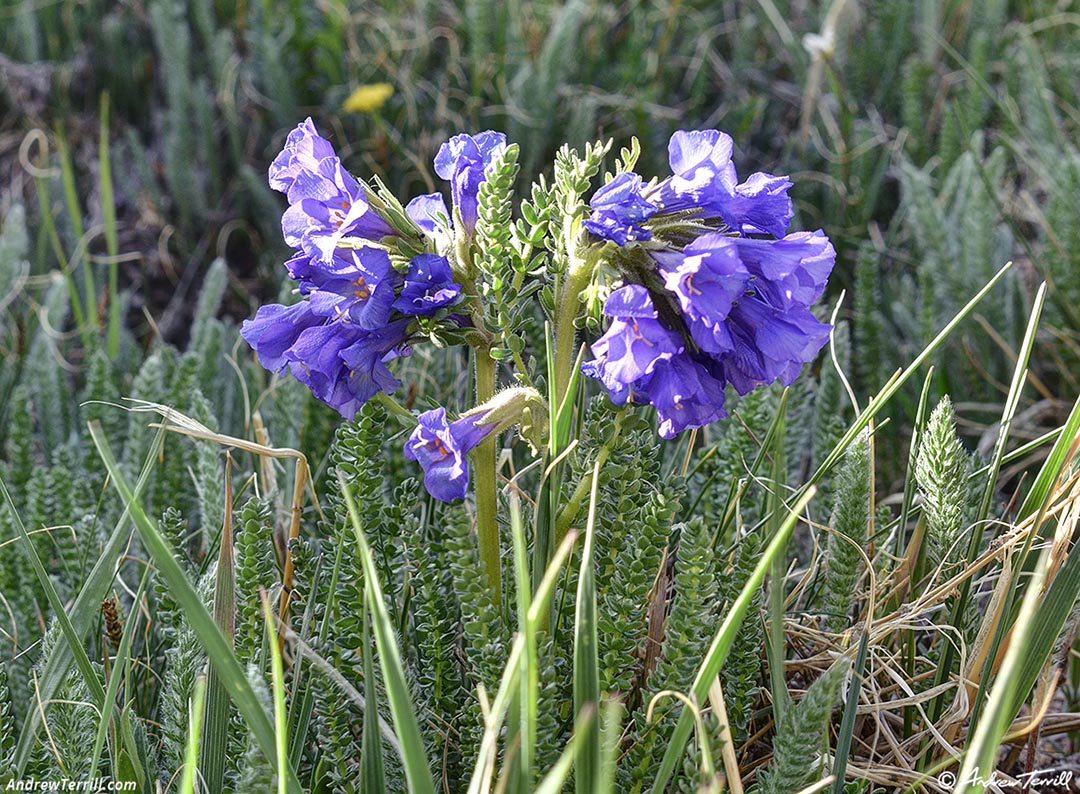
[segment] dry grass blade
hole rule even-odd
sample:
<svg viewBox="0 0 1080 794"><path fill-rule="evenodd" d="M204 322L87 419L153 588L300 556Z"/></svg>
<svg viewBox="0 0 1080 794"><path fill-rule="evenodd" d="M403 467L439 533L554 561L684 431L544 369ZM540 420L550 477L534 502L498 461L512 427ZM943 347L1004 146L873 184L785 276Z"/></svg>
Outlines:
<svg viewBox="0 0 1080 794"><path fill-rule="evenodd" d="M310 486L310 468L305 455L300 451L290 448L277 448L244 439L215 432L188 416L168 406L153 402L127 398L132 405L127 407L128 411L155 413L163 418L164 422L151 424L150 426L248 452L259 457L260 461L270 458L295 460L294 485L290 507L290 521L287 544L284 550L284 563L282 577L282 591L279 603L279 620L283 630L279 634L279 644L284 642L284 627L288 626L289 606L293 587L294 567L291 551L292 542L299 538L304 494L306 489L320 517L322 513L314 488Z"/></svg>

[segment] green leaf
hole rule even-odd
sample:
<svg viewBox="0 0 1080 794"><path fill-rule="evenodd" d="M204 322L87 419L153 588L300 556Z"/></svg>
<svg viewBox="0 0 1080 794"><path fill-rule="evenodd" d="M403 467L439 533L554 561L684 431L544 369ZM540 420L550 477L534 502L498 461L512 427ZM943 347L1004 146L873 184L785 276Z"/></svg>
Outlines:
<svg viewBox="0 0 1080 794"><path fill-rule="evenodd" d="M144 574L132 603L134 607L124 627L105 695L104 705L101 712L98 729L93 747L89 769L94 770L99 769L99 763L120 683L126 676L132 640L141 615L140 607L151 569L148 565L144 570ZM132 768L140 778L146 774L146 770L137 770Z"/></svg>
<svg viewBox="0 0 1080 794"><path fill-rule="evenodd" d="M99 99L99 190L106 248L109 257L108 290L108 307L109 311L107 341L107 351L110 359L114 359L118 354L121 322L121 309L118 279L119 263L118 258L119 250L109 142L109 92L103 92Z"/></svg>
<svg viewBox="0 0 1080 794"><path fill-rule="evenodd" d="M528 564L528 550L519 495L515 490L510 489L510 523L513 545L516 586L518 624L524 643L524 674L520 676L517 705L520 715L517 726L519 783L527 789L532 786L534 776L533 767L535 759L538 715L540 663L537 646L536 631L528 617L532 599L531 582Z"/></svg>
<svg viewBox="0 0 1080 794"><path fill-rule="evenodd" d="M105 692L98 677L82 644L82 638L73 625L48 574L45 569L10 496L2 477L0 477L0 491L8 505L21 541L58 624L66 645L74 659L94 705L100 714L104 713L106 698ZM133 756L137 755L133 746L124 747ZM53 655L61 650L58 644Z"/></svg>
<svg viewBox="0 0 1080 794"><path fill-rule="evenodd" d="M712 643L698 672L691 690L691 697L705 703L709 688L721 669L755 593L775 559L783 550L798 521L799 516L816 492L816 487L809 485L794 505L767 548L725 618ZM687 741L693 729L694 717L690 710L684 708L673 732L653 783L652 794L663 794L670 779L684 752Z"/></svg>
<svg viewBox="0 0 1080 794"><path fill-rule="evenodd" d="M361 751L361 769L363 784L361 790L365 792L380 792L385 790L385 762L383 756L378 715L376 685L370 633L371 615L366 598L363 609L363 659L365 703Z"/></svg>
<svg viewBox="0 0 1080 794"><path fill-rule="evenodd" d="M287 711L285 699L285 687L282 654L269 599L263 591L261 594L263 613L271 655L271 666L274 712L274 733L278 787L278 794L286 794L290 767L287 738Z"/></svg>
<svg viewBox="0 0 1080 794"><path fill-rule="evenodd" d="M220 790L224 782L226 750L228 746L229 727L228 693L223 683L216 661L211 656L206 684L206 707L200 752L200 773L209 791ZM225 471L226 482L225 486L226 496L223 527L215 576L215 589L213 610L214 621L227 640L231 652L234 648L235 636L236 601L232 519L232 489L229 480L231 466L227 465Z"/></svg>
<svg viewBox="0 0 1080 794"><path fill-rule="evenodd" d="M201 729L202 725L206 691L206 681L205 676L201 675L196 680L188 723L188 741L186 746L185 761L179 787L179 794L196 794L195 780L198 761Z"/></svg>
<svg viewBox="0 0 1080 794"><path fill-rule="evenodd" d="M974 725L961 767L956 794L966 794L970 791L982 791L983 786L970 784L978 777L979 770L994 770L998 750L1009 726L1026 697L1050 648L1044 646L1046 639L1052 644L1058 633L1046 630L1047 621L1044 617L1048 600L1041 597L1050 550L1048 546L1041 556L1035 574L1026 584L1027 588L1007 651L992 686L979 722ZM1067 586L1074 601L1080 580L1080 565L1074 565L1068 573ZM1074 562L1080 555L1071 554L1065 565ZM1055 580L1055 584L1063 578L1064 568ZM1036 668L1034 675L1028 676L1032 667ZM1056 598L1055 607L1061 604ZM1060 612L1055 608L1052 615Z"/></svg>
<svg viewBox="0 0 1080 794"><path fill-rule="evenodd" d="M79 593L70 612L64 619L69 620L81 647L82 639L97 622L102 601L106 596L115 575L116 564L129 542L129 510L125 507ZM64 643L57 646L50 655L38 680L38 692L43 703L50 703L66 679L73 656L73 649ZM25 718L16 749L15 764L17 776L23 775L42 724L41 709L31 709ZM164 431L160 431L147 457L135 489L136 494L141 494L148 481Z"/></svg>
<svg viewBox="0 0 1080 794"><path fill-rule="evenodd" d="M596 507L601 462L598 460L594 466L588 519L578 581L574 631L574 711L579 719L585 714L591 715L587 726L575 732L583 735L575 764L575 790L580 794L591 794L597 790L602 760L602 753L599 721L594 718L599 705L600 695L600 676L598 652L596 585L593 564L593 550L595 531Z"/></svg>
<svg viewBox="0 0 1080 794"><path fill-rule="evenodd" d="M276 763L275 737L273 728L233 651L228 641L216 624L175 558L166 539L161 535L156 524L146 515L123 475L99 426L95 423L90 423L90 433L110 475L110 479L131 515L144 547L150 555L158 571L167 583L174 599L183 610L189 625L210 657L218 666L222 681L269 762ZM289 767L287 774L288 790L294 794L301 794L301 787L293 769Z"/></svg>
<svg viewBox="0 0 1080 794"><path fill-rule="evenodd" d="M428 765L424 744L417 720L395 636L394 624L387 610L374 558L364 534L351 492L340 473L341 492L345 497L350 518L356 535L358 551L365 574L365 599L372 613L376 645L378 649L380 666L395 728L401 747L401 756L410 792L414 794L434 794L435 788ZM369 703L367 709L375 707Z"/></svg>

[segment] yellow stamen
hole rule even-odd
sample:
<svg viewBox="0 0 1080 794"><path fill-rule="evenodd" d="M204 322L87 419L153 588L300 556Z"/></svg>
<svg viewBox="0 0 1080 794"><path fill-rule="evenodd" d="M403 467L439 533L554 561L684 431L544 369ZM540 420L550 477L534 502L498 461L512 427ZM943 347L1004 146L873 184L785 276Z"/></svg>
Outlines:
<svg viewBox="0 0 1080 794"><path fill-rule="evenodd" d="M354 295L362 299L366 299L370 297L370 291L363 276L360 276L352 283L360 289L354 290Z"/></svg>

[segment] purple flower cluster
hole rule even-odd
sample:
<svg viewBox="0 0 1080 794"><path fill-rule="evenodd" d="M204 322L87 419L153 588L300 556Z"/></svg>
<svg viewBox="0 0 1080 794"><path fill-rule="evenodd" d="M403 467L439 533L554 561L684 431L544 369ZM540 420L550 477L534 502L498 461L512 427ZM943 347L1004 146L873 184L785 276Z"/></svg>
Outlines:
<svg viewBox="0 0 1080 794"><path fill-rule="evenodd" d="M604 314L613 319L607 332L591 347L595 358L583 365L583 372L601 381L616 403L650 403L658 410L661 435L669 439L684 429L702 426L724 416L724 391L729 383L741 394L774 380L789 385L826 342L831 327L817 320L808 308L821 296L835 261L835 249L822 231L786 233L793 214L788 178L755 172L741 184L731 161L732 139L716 130L674 133L668 149L673 175L647 189L637 174L622 173L595 193L590 204L593 214L583 223L589 232L623 247L634 241L646 242L638 256L648 262L654 276L650 288L633 282L614 291L604 305ZM649 225L679 220L694 239L682 247L655 238ZM673 308L662 321L655 300Z"/></svg>
<svg viewBox="0 0 1080 794"><path fill-rule="evenodd" d="M253 319L244 321L241 332L266 368L280 374L287 370L346 418L352 418L359 406L379 392L392 393L401 385L386 366L394 358L410 354L408 343L417 317L432 317L457 301L463 288L454 279L449 259L440 253L421 253L396 270L390 256L394 236L402 234L372 207L364 186L344 169L330 142L318 134L310 117L293 130L269 170L269 184L286 195L290 204L282 219L283 238L297 251L285 266L305 299L291 307L274 304L261 307ZM436 160L436 171L450 175L455 203L462 221L475 223L476 194L485 177L484 168L505 141L502 135L488 132L477 136L459 135L443 146ZM418 230L436 250L448 251L449 213L440 194L416 197L405 209Z"/></svg>

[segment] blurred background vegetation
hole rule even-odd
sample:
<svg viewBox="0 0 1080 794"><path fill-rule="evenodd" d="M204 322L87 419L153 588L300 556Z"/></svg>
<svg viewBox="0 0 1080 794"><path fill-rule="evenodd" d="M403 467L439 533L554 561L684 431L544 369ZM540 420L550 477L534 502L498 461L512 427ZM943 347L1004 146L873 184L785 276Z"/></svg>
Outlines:
<svg viewBox="0 0 1080 794"><path fill-rule="evenodd" d="M117 259L127 327L145 348L154 334L186 344L197 289L217 257L227 263L226 314L237 320L277 294L287 253L277 223L284 202L266 186L266 169L288 130L310 113L356 174L379 174L402 198L436 188L430 161L439 144L455 132L497 128L522 145L523 190L564 141L579 147L596 137L642 138L645 175L666 174L666 140L675 128L720 127L735 137L737 168L793 174L798 228L826 228L840 252L829 295L847 294L840 316L851 318L857 392L874 393L1006 259L1019 262L1006 288L976 319L995 331L958 335L945 351L934 392L957 389L973 404L957 406L975 434L987 416L977 403L1000 401L1024 318L1020 308L1040 279L1051 280L1048 371L1040 373L1040 393L1048 400L1077 389L1080 226L1074 222L1080 193L1078 13L1072 3L940 0L906 3L782 0L707 2L410 2L381 4L190 0L14 0L0 11L0 210L29 207L30 277L63 267L92 269L95 282L105 282L108 254ZM378 107L346 112L342 105L357 87L386 83L394 92ZM112 162L111 202L103 202L102 153ZM1048 404L1031 416L1036 423L1055 410Z"/></svg>

